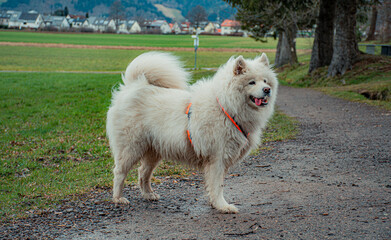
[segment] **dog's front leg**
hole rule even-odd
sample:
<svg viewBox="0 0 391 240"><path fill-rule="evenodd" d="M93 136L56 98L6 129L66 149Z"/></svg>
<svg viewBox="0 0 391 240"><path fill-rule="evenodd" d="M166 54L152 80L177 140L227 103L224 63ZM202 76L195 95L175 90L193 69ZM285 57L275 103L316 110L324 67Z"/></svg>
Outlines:
<svg viewBox="0 0 391 240"><path fill-rule="evenodd" d="M218 210L223 213L238 213L238 209L232 204L228 204L224 198L223 193L223 183L225 172L225 168L224 164L218 160L210 164L205 167L205 176L206 188L210 201L211 205Z"/></svg>

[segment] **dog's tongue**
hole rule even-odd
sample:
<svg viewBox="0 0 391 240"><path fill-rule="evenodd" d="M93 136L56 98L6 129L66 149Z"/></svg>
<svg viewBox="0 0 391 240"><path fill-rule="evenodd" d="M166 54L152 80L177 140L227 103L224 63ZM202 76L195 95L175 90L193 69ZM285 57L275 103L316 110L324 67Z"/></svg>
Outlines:
<svg viewBox="0 0 391 240"><path fill-rule="evenodd" d="M257 106L266 105L268 101L266 100L268 99L255 98L255 103Z"/></svg>

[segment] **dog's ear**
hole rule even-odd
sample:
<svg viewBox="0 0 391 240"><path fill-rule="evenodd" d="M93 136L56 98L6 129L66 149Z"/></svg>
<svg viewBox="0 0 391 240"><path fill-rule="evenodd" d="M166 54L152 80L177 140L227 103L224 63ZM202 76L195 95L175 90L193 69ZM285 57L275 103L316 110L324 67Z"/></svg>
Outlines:
<svg viewBox="0 0 391 240"><path fill-rule="evenodd" d="M247 69L247 68L244 58L241 56L240 56L235 60L234 71L234 75L240 75L245 73Z"/></svg>
<svg viewBox="0 0 391 240"><path fill-rule="evenodd" d="M269 60L266 54L264 53L262 53L262 54L259 61L265 65L265 66L269 66Z"/></svg>

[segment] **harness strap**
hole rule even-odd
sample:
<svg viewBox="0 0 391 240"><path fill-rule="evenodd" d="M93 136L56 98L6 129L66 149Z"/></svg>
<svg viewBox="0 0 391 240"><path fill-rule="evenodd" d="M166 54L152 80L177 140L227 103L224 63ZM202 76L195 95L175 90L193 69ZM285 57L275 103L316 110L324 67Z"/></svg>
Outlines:
<svg viewBox="0 0 391 240"><path fill-rule="evenodd" d="M188 107L187 105L186 113L188 116L189 119L190 117L190 113L189 115L190 111L190 110L192 103L189 103Z"/></svg>
<svg viewBox="0 0 391 240"><path fill-rule="evenodd" d="M187 105L186 113L188 116L188 120L190 120L191 111L191 107L192 103L189 103L188 107ZM190 131L191 130L187 129L187 136L191 145L193 145Z"/></svg>
<svg viewBox="0 0 391 240"><path fill-rule="evenodd" d="M237 122L235 121L233 117L231 117L221 104L219 101L218 97L216 97L216 99L221 108L224 113L228 118L234 125L244 136L246 139L249 135L249 132L247 135L241 125Z"/></svg>
<svg viewBox="0 0 391 240"><path fill-rule="evenodd" d="M224 113L228 118L234 125L243 135L246 139L247 139L250 134L251 133L246 134L246 133L240 124L234 120L234 117L231 117L221 104L219 101L218 97L216 97L216 99L221 108ZM191 109L192 103L189 103L186 109L186 113L188 117L188 120L190 120L191 113ZM192 146L193 144L191 134L189 128L189 126L187 130L186 129L188 139L191 144Z"/></svg>

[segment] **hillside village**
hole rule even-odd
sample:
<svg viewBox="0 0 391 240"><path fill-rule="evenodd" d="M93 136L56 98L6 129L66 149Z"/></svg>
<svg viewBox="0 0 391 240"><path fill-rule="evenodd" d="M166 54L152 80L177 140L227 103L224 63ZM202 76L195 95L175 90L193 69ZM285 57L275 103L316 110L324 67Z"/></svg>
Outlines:
<svg viewBox="0 0 391 240"><path fill-rule="evenodd" d="M144 33L155 34L192 34L196 32L203 34L228 35L247 36L247 33L240 28L240 22L234 20L226 19L221 22L203 22L199 23L197 29L188 21L180 22L174 22L170 23L165 20L143 20L139 22L135 20L116 19L91 16L75 15L69 14L66 16L45 15L33 10L28 12L10 10L0 11L0 28L15 29L25 29L47 31L76 32L88 32L107 33L130 34Z"/></svg>

